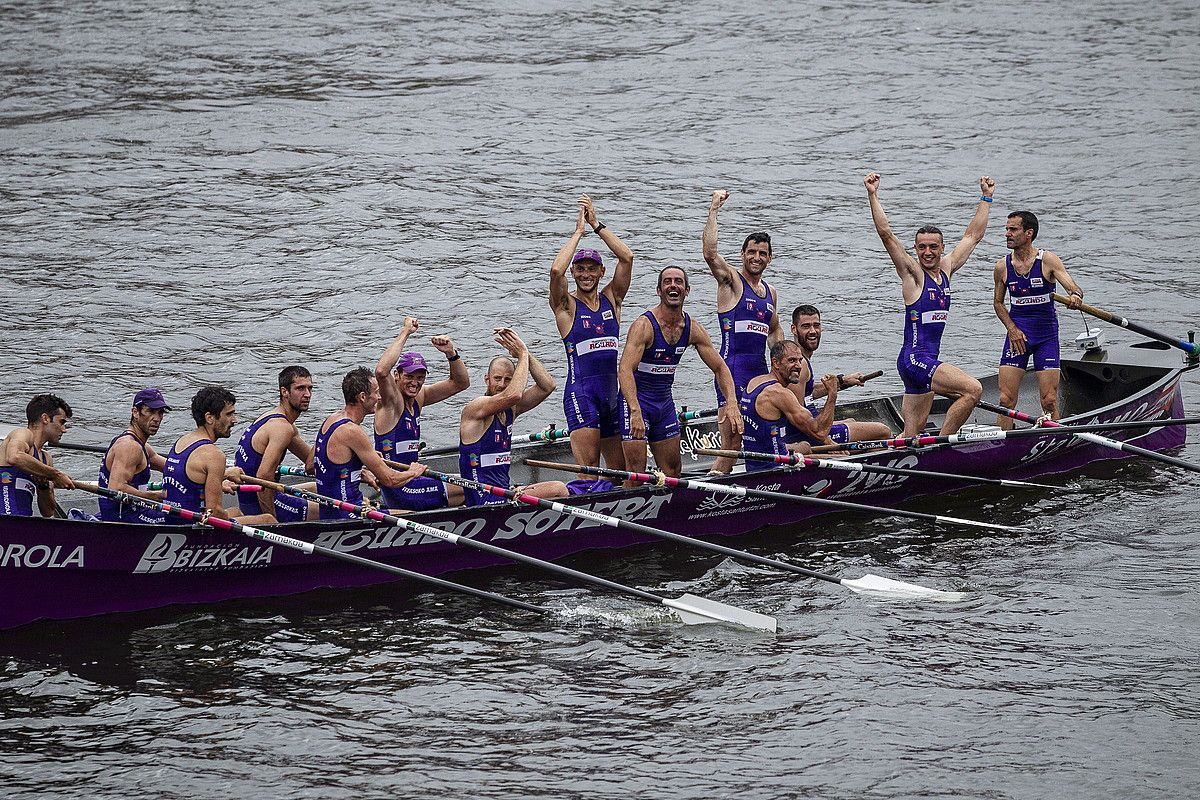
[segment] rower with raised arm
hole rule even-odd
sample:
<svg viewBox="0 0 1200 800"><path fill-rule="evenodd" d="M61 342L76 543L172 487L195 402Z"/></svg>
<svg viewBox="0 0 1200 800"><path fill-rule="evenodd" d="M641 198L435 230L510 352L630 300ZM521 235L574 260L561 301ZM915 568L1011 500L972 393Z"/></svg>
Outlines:
<svg viewBox="0 0 1200 800"><path fill-rule="evenodd" d="M375 413L380 403L380 390L374 373L364 367L359 367L345 374L341 385L345 405L343 409L330 415L322 424L313 449L312 465L317 484L316 493L357 505L363 504L363 495L359 484L365 467L373 474L381 487L399 488L424 473L425 465L413 462L403 471L394 470L385 463L362 425L367 415ZM350 519L351 513L321 505L319 514L321 519Z"/></svg>
<svg viewBox="0 0 1200 800"><path fill-rule="evenodd" d="M981 192L975 212L962 238L947 255L941 230L933 226L920 227L915 236L916 258L907 252L902 242L892 231L877 193L880 183L880 174L873 171L863 178L875 228L900 277L905 308L905 335L896 365L906 391L901 405L905 437L921 433L926 425L935 393L954 398L944 417L941 434L950 434L958 431L974 409L982 394L981 383L956 366L939 360L941 338L947 321L951 302L950 281L954 273L964 265L984 235L996 182L987 176L980 177Z"/></svg>
<svg viewBox="0 0 1200 800"><path fill-rule="evenodd" d="M752 233L745 238L741 250L741 266L737 269L718 253L717 213L730 196L728 190L713 191L702 239L703 255L717 283L717 308L721 335L720 354L730 370L737 395L726 397L718 384L716 392L718 407L729 403L740 404L750 379L768 372L766 350L783 339L779 321L777 292L761 277L772 258L771 237L765 232ZM740 449L740 438L729 425L730 415L724 425L718 423L722 449ZM733 467L733 458L717 458L712 467L713 472L728 473Z"/></svg>
<svg viewBox="0 0 1200 800"><path fill-rule="evenodd" d="M736 396L731 375L702 325L683 310L684 303L691 290L686 271L680 267L666 267L660 271L656 291L661 302L634 320L630 326L619 363L618 374L621 391L625 468L632 471L644 471L647 461L647 441L659 470L668 476L679 477L681 470L679 417L672 394L675 371L683 353L692 345L713 374L726 397ZM727 403L719 407L718 418L740 435L742 428L741 414ZM725 415L733 415L733 420L724 420Z"/></svg>
<svg viewBox="0 0 1200 800"><path fill-rule="evenodd" d="M261 415L243 432L235 451L234 464L246 474L267 481L274 481L285 454L289 451L304 464L310 463L312 448L300 435L295 423L301 414L309 410L314 386L311 374L304 366L294 365L284 368L278 375L278 405ZM268 487L256 493L240 492L237 498L242 514L263 514L265 509L271 509L279 522L307 521L318 517L316 505L290 495L279 493Z"/></svg>
<svg viewBox="0 0 1200 800"><path fill-rule="evenodd" d="M598 466L601 453L609 467L622 468L623 463L617 371L621 305L630 286L634 253L611 229L598 220L593 200L585 194L580 197L574 232L557 254L551 267L549 283L549 302L566 351L568 369L563 401L575 463ZM585 225L591 227L618 260L612 279L600 289L605 270L600 252L592 248L577 249L586 231ZM575 291L570 293L566 276L569 267L575 282Z"/></svg>
<svg viewBox="0 0 1200 800"><path fill-rule="evenodd" d="M0 451L0 514L18 516L32 516L35 498L42 517L54 517L56 510L54 488L69 489L75 485L68 475L53 466L53 458L45 449L47 445L57 445L68 428L72 410L65 400L53 394L38 394L26 406L27 426L10 432L5 438L3 447Z"/></svg>
<svg viewBox="0 0 1200 800"><path fill-rule="evenodd" d="M374 416L374 438L376 448L385 459L404 464L413 464L419 456L422 410L464 391L470 384L468 370L450 336L434 335L429 342L446 357L450 377L425 386L429 365L419 352L404 350L411 335L421 328L415 317L406 317L401 332L384 352L374 370L382 400ZM416 511L462 505L464 492L457 485L447 485L428 476L419 476L397 488L381 487L382 496L388 507Z"/></svg>
<svg viewBox="0 0 1200 800"><path fill-rule="evenodd" d="M815 306L804 304L796 307L792 313L791 331L793 339L801 349L804 360L801 372L801 383L789 386L815 417L823 408L816 401L826 397L824 385L815 381L812 365L812 357L820 345L823 331L821 313ZM839 444L851 442L889 438L893 433L888 426L880 422L861 422L851 418L833 420L829 435L832 441ZM863 373L855 372L834 376L839 390L864 385L865 381Z"/></svg>
<svg viewBox="0 0 1200 800"><path fill-rule="evenodd" d="M1033 248L1039 227L1037 216L1027 210L1008 214L1005 229L1006 246L1013 251L996 262L994 269L994 310L1007 331L999 368L999 403L1006 408L1015 408L1022 380L1032 356L1043 412L1055 421L1059 419L1058 391L1060 379L1058 321L1052 298L1059 282L1069 291L1067 306L1077 310L1083 303L1083 292L1068 273L1060 258L1052 252ZM1013 419L998 414L997 423L1002 429L1012 429ZM1011 307L1005 308L1005 294L1011 296Z"/></svg>
<svg viewBox="0 0 1200 800"><path fill-rule="evenodd" d="M744 420L743 449L750 452L784 455L791 450L808 453L810 445L833 444L829 434L836 402L837 386L836 376L826 375L821 381L830 400L815 418L791 388L799 384L803 356L800 347L793 341L785 340L772 346L770 353L771 372L751 379L739 406ZM771 468L775 465L768 461L748 460L746 466L747 473ZM789 438L795 442L789 448Z"/></svg>
<svg viewBox="0 0 1200 800"><path fill-rule="evenodd" d="M228 467L225 453L216 445L216 441L229 437L237 421L235 396L222 386L208 386L199 390L191 401L191 414L197 426L195 430L179 438L166 456L162 473L166 502L184 509L250 525L276 522L276 518L270 513L244 515L237 506L226 508L221 504L221 493L227 490L226 481L239 481L244 473L236 467ZM163 522L170 525L186 525L191 523L171 514Z"/></svg>
<svg viewBox="0 0 1200 800"><path fill-rule="evenodd" d="M516 417L537 406L555 390L555 382L540 362L510 327L495 328L495 340L511 354L513 360L499 355L491 361L484 379L485 393L467 403L460 415L460 475L466 479L509 489L509 466L511 462L511 429ZM523 487L522 492L536 497L549 498L567 496L567 487L561 481L546 481ZM465 505L474 506L506 502L505 498L468 488L465 492ZM526 386L531 376L534 382L532 386Z"/></svg>
<svg viewBox="0 0 1200 800"><path fill-rule="evenodd" d="M159 502L165 498L165 491L147 489L152 471L162 472L166 458L157 453L148 442L149 438L157 434L166 414L171 410L160 389L147 387L137 392L134 397L128 427L112 439L101 461L98 486ZM136 505L122 503L102 495L99 499L99 516L102 521L144 524L157 524L163 522L165 516L163 512Z"/></svg>

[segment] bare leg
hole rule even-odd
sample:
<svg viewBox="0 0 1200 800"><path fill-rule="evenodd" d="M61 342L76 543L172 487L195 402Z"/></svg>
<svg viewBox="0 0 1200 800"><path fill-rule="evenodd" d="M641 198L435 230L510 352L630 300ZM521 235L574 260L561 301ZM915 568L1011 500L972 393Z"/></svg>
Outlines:
<svg viewBox="0 0 1200 800"><path fill-rule="evenodd" d="M601 440L598 428L580 428L570 433L570 441L573 458L577 464L589 466L599 466ZM583 480L591 477L581 473L577 476Z"/></svg>
<svg viewBox="0 0 1200 800"><path fill-rule="evenodd" d="M1057 420L1061 417L1058 403L1058 391L1061 372L1057 369L1048 369L1035 372L1038 381L1041 406L1044 413L1050 414L1052 420Z"/></svg>
<svg viewBox="0 0 1200 800"><path fill-rule="evenodd" d="M650 448L654 456L658 470L671 477L679 477L681 472L680 438L677 436L651 443Z"/></svg>
<svg viewBox="0 0 1200 800"><path fill-rule="evenodd" d="M851 419L837 421L847 425L850 441L855 442L888 439L892 437L892 431L889 426L881 422L861 422Z"/></svg>
<svg viewBox="0 0 1200 800"><path fill-rule="evenodd" d="M647 466L647 443L645 439L623 441L623 445L625 464L625 469L632 472L644 472ZM623 484L628 488L632 488L637 484L627 479Z"/></svg>
<svg viewBox="0 0 1200 800"><path fill-rule="evenodd" d="M602 439L599 443L601 451L603 455L605 464L612 469L625 470L625 461L622 438L619 434Z"/></svg>
<svg viewBox="0 0 1200 800"><path fill-rule="evenodd" d="M935 395L931 392L922 394L904 394L902 401L902 415L904 422L903 437L915 436L922 432L927 421Z"/></svg>
<svg viewBox="0 0 1200 800"><path fill-rule="evenodd" d="M547 499L560 498L568 495L568 491L566 485L560 481L547 481L520 487L522 492L539 498Z"/></svg>
<svg viewBox="0 0 1200 800"><path fill-rule="evenodd" d="M944 435L951 435L959 430L977 406L982 394L982 387L979 381L952 364L943 363L935 369L932 384L935 393L955 398L947 412L940 433Z"/></svg>
<svg viewBox="0 0 1200 800"><path fill-rule="evenodd" d="M465 493L463 488L455 484L448 484L446 487L447 492L448 506L453 507L463 505L465 501Z"/></svg>
<svg viewBox="0 0 1200 800"><path fill-rule="evenodd" d="M719 429L721 444L721 449L734 450L740 450L742 445L741 436L733 433L731 424L724 421L719 421ZM719 457L714 460L711 470L716 472L727 474L732 470L735 460L729 457Z"/></svg>
<svg viewBox="0 0 1200 800"><path fill-rule="evenodd" d="M273 524L277 523L277 518L272 514L240 515L240 508L225 509L234 521L244 525L258 525Z"/></svg>
<svg viewBox="0 0 1200 800"><path fill-rule="evenodd" d="M1025 370L1015 366L1001 365L998 371L999 405L1015 410L1019 395L1020 383L1025 374ZM1006 416L998 415L997 423L1002 430L1009 430L1013 428L1013 420Z"/></svg>

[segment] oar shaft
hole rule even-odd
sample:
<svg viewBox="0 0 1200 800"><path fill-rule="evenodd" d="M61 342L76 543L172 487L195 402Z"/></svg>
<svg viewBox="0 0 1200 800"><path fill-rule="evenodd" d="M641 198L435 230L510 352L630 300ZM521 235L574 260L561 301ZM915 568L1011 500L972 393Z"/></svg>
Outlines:
<svg viewBox="0 0 1200 800"><path fill-rule="evenodd" d="M1104 309L1084 303L1080 303L1079 310L1113 325L1119 326L1180 349L1192 356L1200 355L1200 345L1162 333ZM1054 292L1052 296L1054 300L1064 305L1068 304L1068 297Z"/></svg>

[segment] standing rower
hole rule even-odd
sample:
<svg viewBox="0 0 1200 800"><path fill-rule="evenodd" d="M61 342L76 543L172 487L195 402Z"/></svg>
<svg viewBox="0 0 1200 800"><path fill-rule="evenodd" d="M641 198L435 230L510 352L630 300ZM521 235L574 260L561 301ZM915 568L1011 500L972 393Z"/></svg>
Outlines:
<svg viewBox="0 0 1200 800"><path fill-rule="evenodd" d="M820 345L823 330L820 311L813 305L799 305L792 312L791 332L804 357L804 361L801 371L801 383L790 387L815 417L822 407L815 402L826 396L823 383L815 383L811 358ZM860 422L851 418L833 421L829 434L831 441L840 444L856 441L864 441L891 438L892 432L888 426L880 422ZM861 371L834 376L839 391L851 387L864 385L865 381Z"/></svg>
<svg viewBox="0 0 1200 800"><path fill-rule="evenodd" d="M736 396L730 371L715 349L708 334L701 325L682 309L691 287L686 273L681 267L667 267L660 271L656 291L661 301L630 324L618 371L622 400L623 437L626 470L644 471L647 461L647 440L659 469L669 476L678 477L681 471L679 416L671 393L677 366L688 346L694 346L703 361L712 371L726 401L718 408L718 419L740 435L742 427L741 415L733 400Z"/></svg>
<svg viewBox="0 0 1200 800"><path fill-rule="evenodd" d="M864 179L874 225L900 277L905 308L905 337L896 365L905 388L902 409L905 437L917 435L924 430L936 393L953 398L940 431L943 436L956 433L977 405L982 393L981 383L956 366L939 360L940 344L951 302L950 283L952 276L967 260L984 235L996 183L987 175L980 178L980 195L976 210L962 238L949 254L945 254L943 234L936 226L924 226L915 235L916 258L910 255L899 238L892 232L877 193L881 175L872 171Z"/></svg>
<svg viewBox="0 0 1200 800"><path fill-rule="evenodd" d="M261 415L243 432L235 452L234 464L246 474L273 483L285 453L290 452L304 464L309 464L312 448L301 437L295 424L301 414L309 410L313 389L312 375L305 367L293 365L284 368L278 375L278 405ZM265 487L256 493L239 492L237 501L243 514L263 514L265 509L271 509L280 522L304 521L317 516L316 504Z"/></svg>
<svg viewBox="0 0 1200 800"><path fill-rule="evenodd" d="M495 340L510 353L516 363L501 355L492 360L485 376L485 394L468 402L460 414L460 474L463 478L509 489L509 467L511 460L511 429L516 417L537 406L553 392L556 383L540 362L511 328L496 328ZM548 498L567 496L567 487L560 481L547 481L523 487L521 491L537 497ZM507 502L504 498L467 488L465 492L466 505L473 506ZM532 375L534 385L526 389L526 384Z"/></svg>
<svg viewBox="0 0 1200 800"><path fill-rule="evenodd" d="M33 516L33 504L36 497L39 512L45 517L54 517L56 510L54 488L70 489L75 485L68 475L53 466L53 459L45 449L46 445L57 445L67 430L72 412L70 406L62 399L52 394L40 394L33 397L26 407L27 427L14 430L6 436L0 456L0 514L19 516Z"/></svg>
<svg viewBox="0 0 1200 800"><path fill-rule="evenodd" d="M999 365L999 402L1003 407L1016 408L1020 385L1032 356L1043 412L1054 420L1059 420L1058 391L1060 379L1058 321L1051 295L1059 282L1068 290L1068 307L1078 309L1082 303L1083 292L1068 273L1060 258L1052 252L1034 249L1033 243L1039 230L1038 218L1031 212L1018 211L1008 215L1005 230L1006 245L1013 251L996 262L994 269L994 306L996 314L1008 332ZM998 425L1005 430L1013 428L1013 419L998 414ZM1011 295L1011 308L1005 308L1005 294Z"/></svg>
<svg viewBox="0 0 1200 800"><path fill-rule="evenodd" d="M363 505L363 496L359 485L364 467L370 470L381 487L398 488L424 473L425 465L412 463L403 471L394 470L385 464L362 425L366 415L374 413L381 402L378 383L372 371L360 366L346 374L342 382L342 390L345 403L344 409L329 416L322 424L313 449L313 469L317 483L317 493L356 505ZM321 519L350 519L351 513L321 505L319 513Z"/></svg>
<svg viewBox="0 0 1200 800"><path fill-rule="evenodd" d="M833 443L828 434L832 421L837 389L836 376L825 375L821 381L829 397L826 407L815 418L790 388L799 384L803 357L800 347L794 342L785 340L774 345L770 350L771 371L750 380L740 404L744 425L742 444L746 451L782 455L793 449L805 452L808 445ZM767 461L747 460L746 472L769 469L777 465ZM788 448L789 439L794 438L799 446ZM793 430L800 435L793 438Z"/></svg>
<svg viewBox="0 0 1200 800"><path fill-rule="evenodd" d="M225 479L238 480L244 473L235 467L228 468L225 453L214 442L229 437L237 420L234 394L222 387L209 385L198 391L191 402L191 414L197 426L195 430L178 439L165 458L163 477L166 501L181 508L196 512L204 512L222 519L235 519L239 522L251 525L276 522L274 515L267 513L242 515L238 507L225 508L221 503ZM174 515L168 515L164 522L174 525L188 525L192 523Z"/></svg>
<svg viewBox="0 0 1200 800"><path fill-rule="evenodd" d="M149 438L157 434L166 413L171 410L160 390L156 388L145 388L135 393L128 428L112 439L102 459L98 481L98 486L151 500L162 501L165 497L165 491L146 489L152 470L162 472L166 460L148 444ZM164 512L136 505L128 504L102 496L99 500L99 516L102 521L153 524L161 523L164 519Z"/></svg>
<svg viewBox="0 0 1200 800"><path fill-rule="evenodd" d="M718 251L717 215L729 196L728 190L718 190L713 192L702 240L704 258L717 282L717 306L721 335L720 355L729 367L737 395L727 399L717 385L717 405L727 402L740 403L750 379L767 372L766 349L783 339L777 311L779 297L761 276L772 259L771 239L766 232L752 233L745 238L741 251L741 269L735 269ZM740 449L740 439L727 422L723 425L718 423L722 449ZM713 471L728 473L734 464L733 459L723 457L714 460Z"/></svg>
<svg viewBox="0 0 1200 800"><path fill-rule="evenodd" d="M450 337L441 335L431 337L430 343L445 356L449 367L449 378L427 386L428 364L418 352L403 352L410 335L419 329L419 321L413 317L406 317L402 331L382 355L374 371L382 400L374 415L374 437L376 449L388 460L409 465L418 459L421 436L420 417L423 409L455 395L469 387L470 380L467 368ZM463 504L463 491L458 485L448 485L430 477L420 476L397 488L381 487L381 493L388 507L418 511Z"/></svg>
<svg viewBox="0 0 1200 800"><path fill-rule="evenodd" d="M631 249L605 225L598 221L593 201L585 194L580 197L575 231L557 254L550 270L549 303L566 350L568 369L563 401L573 456L578 464L597 466L601 452L610 468L623 469L617 370L621 305L630 285L634 255ZM617 265L611 281L600 290L600 282L605 272L601 255L594 248L577 249L587 223L617 258ZM569 292L566 273L569 266L575 282L576 292Z"/></svg>

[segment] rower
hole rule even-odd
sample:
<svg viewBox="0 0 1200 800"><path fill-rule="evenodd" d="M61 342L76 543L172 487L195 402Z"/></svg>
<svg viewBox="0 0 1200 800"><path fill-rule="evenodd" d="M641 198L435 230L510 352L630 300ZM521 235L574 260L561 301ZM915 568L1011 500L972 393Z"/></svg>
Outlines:
<svg viewBox="0 0 1200 800"><path fill-rule="evenodd" d="M617 371L621 305L630 285L634 253L611 229L598 220L593 200L585 194L580 196L575 231L557 254L550 270L549 303L566 350L568 368L563 401L573 456L580 465L598 466L601 453L610 468L622 469L624 465L622 449ZM600 290L605 270L600 253L592 248L577 249L585 231L585 224L591 227L618 260L612 280ZM575 292L569 292L566 273L569 266L575 282Z"/></svg>
<svg viewBox="0 0 1200 800"><path fill-rule="evenodd" d="M795 342L786 340L773 345L770 352L771 371L748 381L740 406L745 425L742 440L743 449L752 452L782 455L792 450L807 452L809 445L833 444L829 434L836 402L837 384L835 375L827 375L821 380L830 400L815 418L791 388L799 384L803 357L801 349ZM776 465L769 461L748 460L746 466L747 472L769 469ZM799 434L797 446L789 448L787 442L793 428Z"/></svg>
<svg viewBox="0 0 1200 800"><path fill-rule="evenodd" d="M511 460L511 429L516 417L537 406L555 390L555 381L512 328L495 328L495 340L512 355L513 360L500 355L492 360L485 376L485 394L468 402L460 414L460 473L463 478L509 489L509 467ZM547 481L523 487L521 491L534 497L549 498L567 496L567 487L561 481ZM466 505L475 506L505 502L505 498L467 488L465 492ZM526 388L530 376L535 384Z"/></svg>
<svg viewBox="0 0 1200 800"><path fill-rule="evenodd" d="M165 498L165 491L146 489L152 471L162 472L166 460L148 442L149 438L157 434L165 416L171 410L160 389L149 387L137 392L134 397L128 427L112 439L101 461L98 486L159 502ZM102 495L99 499L99 516L102 521L144 524L157 524L162 522L165 516L163 512L117 501Z"/></svg>
<svg viewBox="0 0 1200 800"><path fill-rule="evenodd" d="M458 394L469 387L470 379L466 365L449 336L439 335L431 337L430 342L447 360L450 377L427 386L428 365L421 353L403 351L410 337L420 327L417 318L406 317L401 332L384 352L375 368L381 399L373 420L375 446L385 459L409 465L418 459L421 436L420 416L423 409ZM420 511L463 504L463 489L425 476L419 476L397 488L382 487L381 491L385 504L392 508Z"/></svg>
<svg viewBox="0 0 1200 800"><path fill-rule="evenodd" d="M304 464L309 464L312 448L301 437L295 423L301 414L309 410L314 386L311 374L304 366L293 365L284 368L278 375L278 405L261 415L243 432L235 451L234 464L246 474L273 483L285 453L290 452ZM238 504L242 514L263 514L265 509L271 509L279 522L304 521L318 517L317 504L264 487L257 493L238 492Z"/></svg>
<svg viewBox="0 0 1200 800"><path fill-rule="evenodd" d="M27 427L14 430L6 436L0 456L0 514L18 516L33 516L33 504L36 496L39 512L44 517L56 516L55 488L69 489L75 487L72 479L65 473L53 466L53 457L44 449L48 445L57 445L68 428L72 410L64 400L52 394L40 394L33 397L26 407Z"/></svg>
<svg viewBox="0 0 1200 800"><path fill-rule="evenodd" d="M994 310L1007 332L998 373L999 403L1006 408L1016 408L1022 379L1032 356L1043 412L1054 420L1059 420L1058 389L1060 380L1058 322L1051 296L1059 282L1069 291L1067 306L1076 310L1082 305L1083 292L1068 273L1060 258L1052 252L1034 249L1033 243L1039 231L1038 218L1030 211L1017 211L1008 215L1005 228L1006 245L1013 251L996 262L994 269ZM999 414L996 422L1004 430L1013 428L1013 419ZM1011 295L1011 308L1005 308L1005 294Z"/></svg>
<svg viewBox="0 0 1200 800"><path fill-rule="evenodd" d="M359 485L364 468L369 469L381 486L398 488L424 473L425 465L414 462L401 472L388 466L374 448L373 443L362 425L366 415L374 413L380 402L380 393L374 372L360 366L345 375L341 384L345 405L344 409L329 416L322 424L314 445L312 466L317 482L317 493L356 505L363 505L363 496ZM320 519L349 519L352 515L348 512L322 505L319 511Z"/></svg>
<svg viewBox="0 0 1200 800"><path fill-rule="evenodd" d="M815 417L822 409L815 401L825 397L824 385L815 383L811 358L820 345L823 330L820 311L813 305L798 305L792 312L791 332L794 340L802 351L804 360L801 372L801 383L790 387L798 396ZM849 418L834 421L830 429L829 437L834 443L842 444L854 441L865 441L891 438L892 430L881 422L861 422ZM865 380L861 371L835 376L839 391L851 387L864 385Z"/></svg>
<svg viewBox="0 0 1200 800"><path fill-rule="evenodd" d="M656 291L660 302L635 320L630 326L619 364L618 375L622 396L623 441L626 470L644 471L647 461L647 440L659 470L673 478L681 474L679 417L673 400L672 389L676 368L687 347L693 346L713 374L726 400L718 409L718 418L740 435L742 427L740 411L731 402L736 395L730 370L715 349L708 334L701 325L682 309L691 288L686 271L682 267L666 267L660 271Z"/></svg>
<svg viewBox="0 0 1200 800"><path fill-rule="evenodd" d="M984 235L996 182L986 175L980 178L980 195L976 210L962 238L949 254L945 254L943 234L939 228L931 226L920 227L915 236L916 258L909 254L901 241L892 231L877 193L880 182L880 173L870 172L864 179L875 228L900 277L905 308L905 338L898 357L897 367L905 388L902 404L905 438L923 432L931 409L935 393L954 398L944 417L941 434L948 435L958 431L974 409L982 394L981 383L956 366L939 360L940 342L947 320L951 301L950 282L953 275L967 260Z"/></svg>
<svg viewBox="0 0 1200 800"><path fill-rule="evenodd" d="M229 437L237 420L234 394L221 386L208 386L199 390L191 401L191 414L197 426L195 430L179 438L165 458L163 477L166 502L184 509L250 525L276 522L276 518L270 513L243 515L237 506L226 508L221 505L221 496L226 481L239 481L244 473L236 467L228 467L225 453L214 442ZM170 525L187 525L191 523L175 515L168 515L163 522Z"/></svg>
<svg viewBox="0 0 1200 800"><path fill-rule="evenodd" d="M741 251L741 269L736 269L718 252L717 218L719 210L730 196L728 190L713 191L702 239L704 258L717 282L717 306L721 335L720 354L730 369L736 393L729 401L740 403L750 379L768 372L765 350L783 339L777 311L778 299L776 292L761 278L772 257L771 238L766 232L752 233L745 238ZM718 424L722 449L741 449L741 442L727 421L724 425ZM712 467L713 472L728 473L733 467L733 458L717 458ZM716 393L718 405L723 405L727 400L718 384Z"/></svg>

